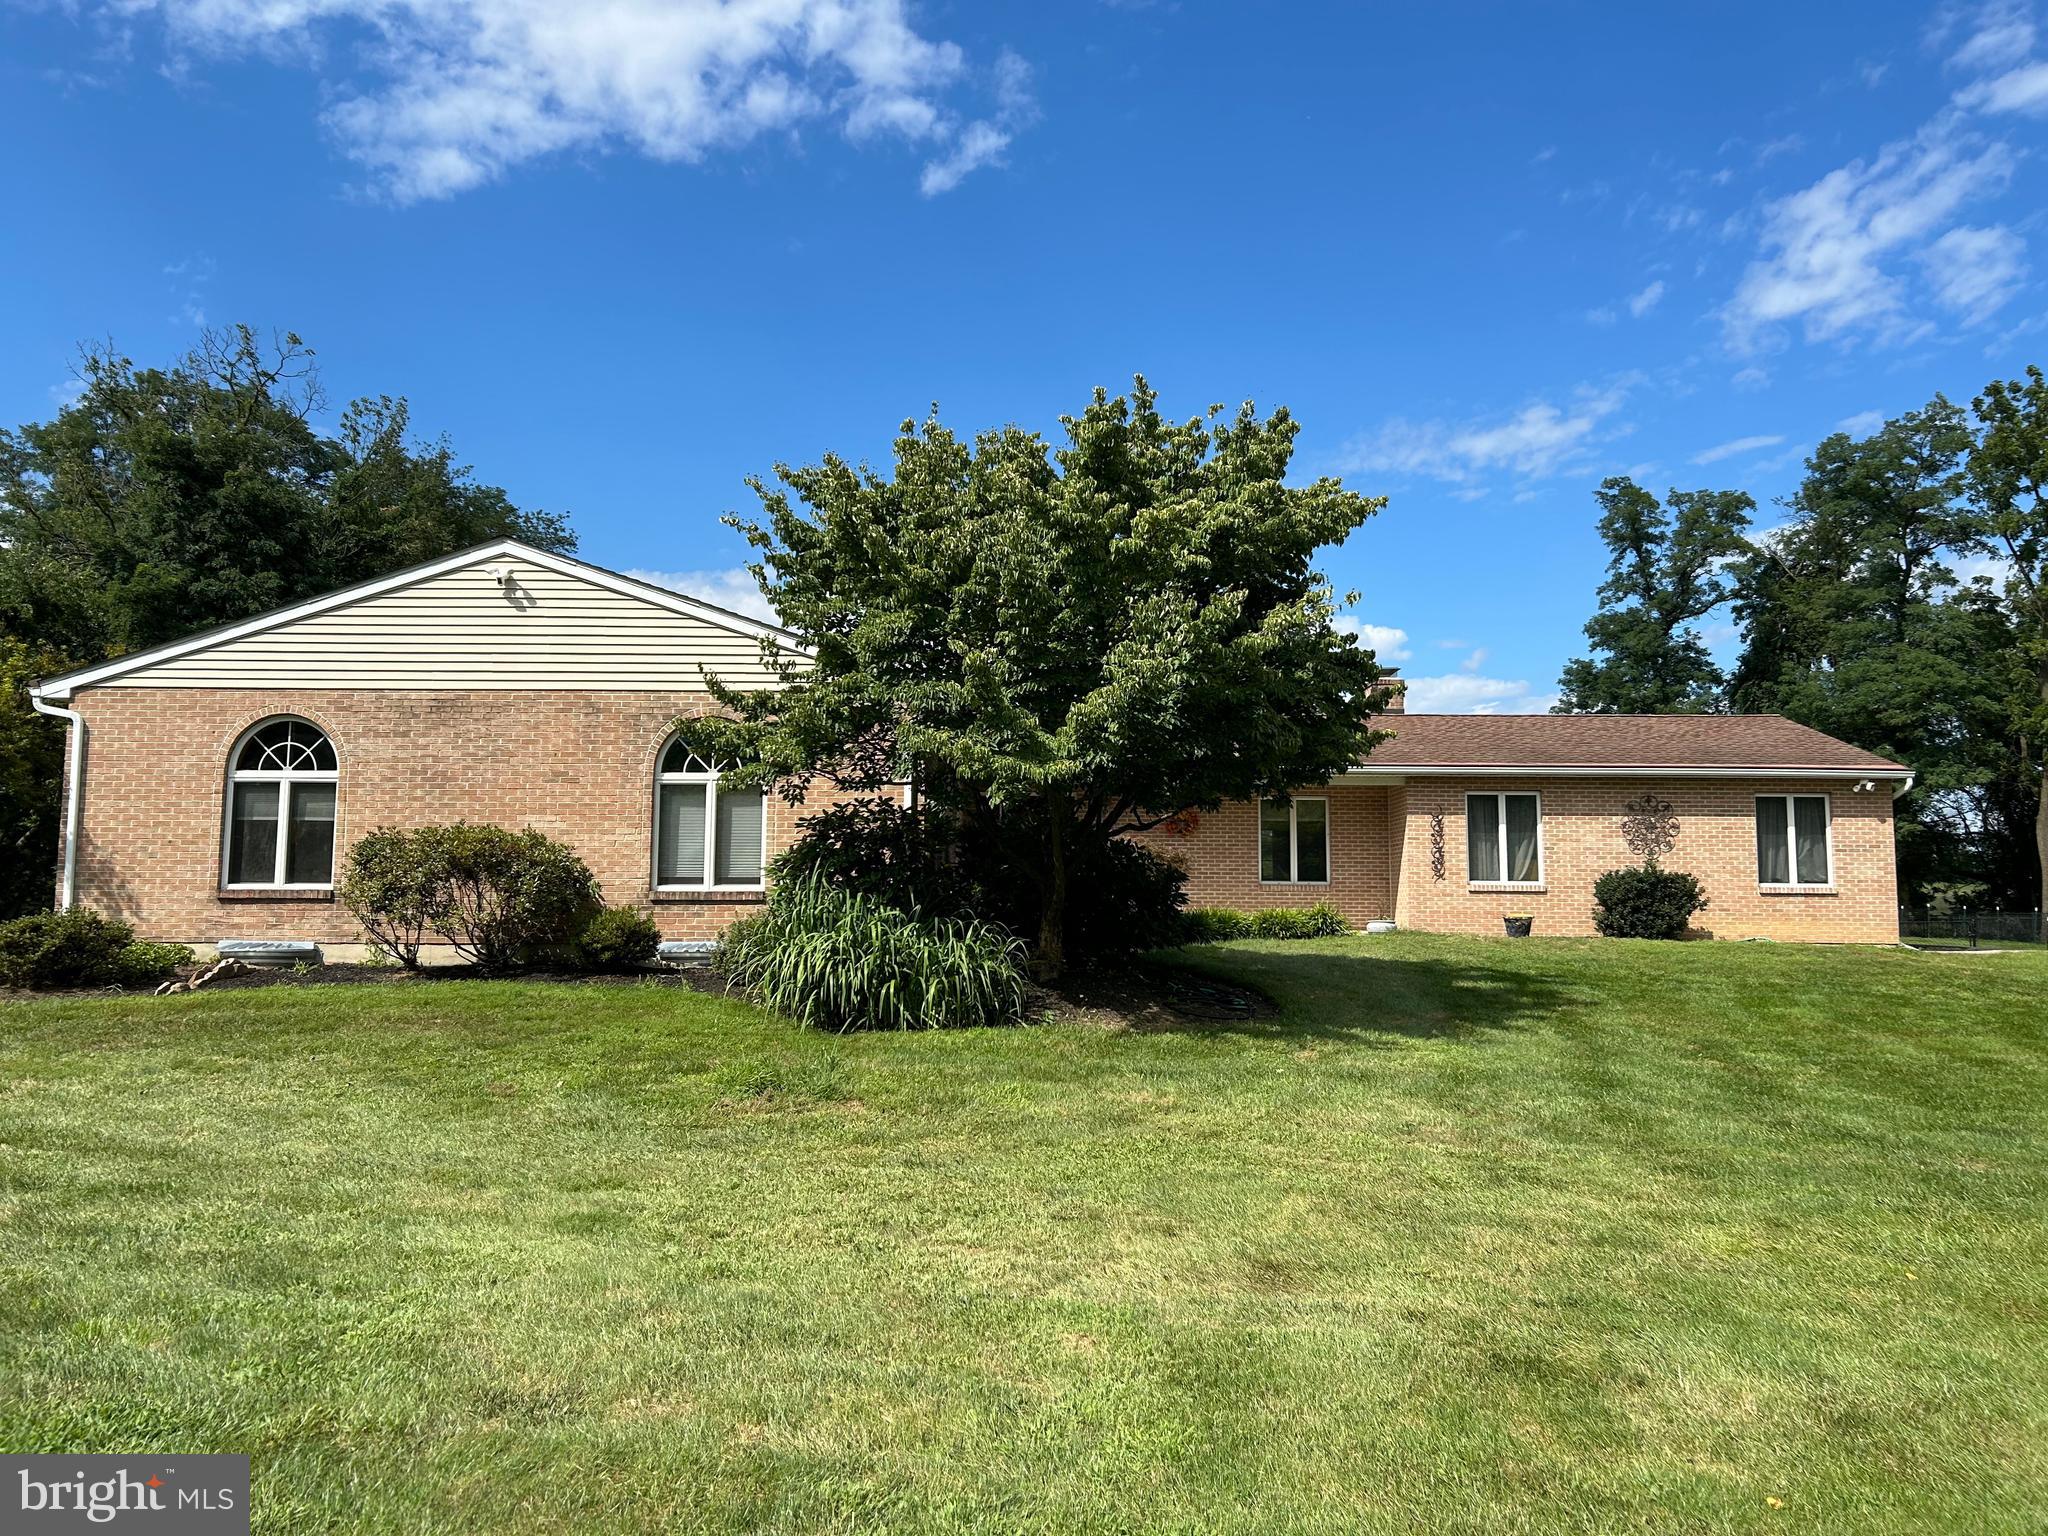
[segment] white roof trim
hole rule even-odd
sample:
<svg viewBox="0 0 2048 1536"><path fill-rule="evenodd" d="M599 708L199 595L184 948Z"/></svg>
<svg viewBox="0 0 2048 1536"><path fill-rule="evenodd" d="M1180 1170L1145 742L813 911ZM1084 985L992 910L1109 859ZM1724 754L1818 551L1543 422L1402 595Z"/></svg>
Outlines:
<svg viewBox="0 0 2048 1536"><path fill-rule="evenodd" d="M1582 777L1745 778L1854 779L1903 780L1910 788L1915 771L1899 765L1854 767L1720 766L1622 766L1554 765L1368 764L1350 770L1352 774L1421 775L1476 777Z"/></svg>
<svg viewBox="0 0 2048 1536"><path fill-rule="evenodd" d="M49 700L67 700L73 692L157 664L342 607L393 590L495 558L513 557L741 634L772 641L799 655L808 654L789 631L671 590L655 586L573 558L544 551L510 538L465 550L300 603L41 682L30 688L31 697Z"/></svg>

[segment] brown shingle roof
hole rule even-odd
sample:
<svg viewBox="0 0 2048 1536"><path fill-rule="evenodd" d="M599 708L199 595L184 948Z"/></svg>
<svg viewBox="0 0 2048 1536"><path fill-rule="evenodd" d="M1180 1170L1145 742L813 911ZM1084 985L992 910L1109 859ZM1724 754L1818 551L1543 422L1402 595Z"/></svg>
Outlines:
<svg viewBox="0 0 2048 1536"><path fill-rule="evenodd" d="M1430 767L1828 769L1881 772L1894 777L1906 771L1896 763L1776 715L1407 715L1383 716L1373 724L1396 734L1373 749L1364 766L1371 768Z"/></svg>

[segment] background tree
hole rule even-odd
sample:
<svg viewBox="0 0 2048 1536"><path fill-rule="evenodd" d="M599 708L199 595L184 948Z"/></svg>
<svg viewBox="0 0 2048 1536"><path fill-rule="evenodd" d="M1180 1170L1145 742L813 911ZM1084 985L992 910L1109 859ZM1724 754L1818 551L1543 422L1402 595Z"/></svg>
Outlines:
<svg viewBox="0 0 2048 1536"><path fill-rule="evenodd" d="M46 902L56 837L51 815L62 731L27 708L24 682L282 606L493 538L512 536L551 550L571 550L575 540L562 516L520 510L496 487L474 483L446 443L414 443L405 401L382 397L350 406L332 437L316 425L325 404L311 349L289 332L267 346L248 326L207 334L195 350L170 368L143 368L106 346L87 350L78 369L79 394L53 420L0 431L0 641L7 685L0 706L0 843L32 872L19 884L0 880L0 901L9 911Z"/></svg>
<svg viewBox="0 0 2048 1536"><path fill-rule="evenodd" d="M1610 553L1607 578L1598 589L1599 610L1584 629L1595 656L1570 661L1561 675L1559 713L1703 713L1723 708L1723 676L1693 624L1729 599L1732 588L1723 573L1725 563L1747 550L1743 534L1755 503L1746 493L1727 491L1671 492L1663 504L1627 477L1612 477L1594 493L1602 511L1597 530Z"/></svg>
<svg viewBox="0 0 2048 1536"><path fill-rule="evenodd" d="M763 557L754 570L772 604L816 658L778 693L712 688L736 718L694 724L708 751L754 764L751 776L797 799L815 776L850 792L878 787L911 771L922 794L960 818L966 836L1000 846L1037 889L1039 974L1056 976L1065 964L1068 884L1073 870L1101 859L1111 838L1189 810L1320 783L1357 761L1372 739L1366 697L1379 672L1370 653L1332 628L1332 593L1310 563L1320 547L1340 543L1382 504L1325 478L1297 488L1284 483L1298 427L1283 408L1262 421L1248 403L1232 418L1166 422L1142 377L1126 399L1098 391L1053 452L1039 435L1012 426L965 442L934 419L902 425L889 476L830 457L810 468L777 467L778 486L753 482L766 510L762 522L733 520Z"/></svg>
<svg viewBox="0 0 2048 1536"><path fill-rule="evenodd" d="M2010 827L2015 741L2009 722L2010 679L1999 658L2011 655L2012 634L1988 585L1959 583L1952 562L1977 544L1962 494L1964 462L1973 442L1966 413L1940 397L1861 440L1835 433L1815 449L1799 490L1786 503L1793 521L1758 540L1738 571L1735 610L1746 640L1729 692L1738 712L1777 712L1916 768L1916 784L1897 809L1901 880L1908 891L1957 880L1984 880L2004 900L2018 900L2028 862Z"/></svg>
<svg viewBox="0 0 2048 1536"><path fill-rule="evenodd" d="M2029 367L2023 380L1992 382L1972 404L1982 433L1968 460L1967 475L1974 534L2007 563L2001 604L2014 636L2010 720L2019 740L2022 789L2032 795L2037 903L2048 899L2048 796L2042 785L2043 750L2048 750L2048 383L2039 367Z"/></svg>

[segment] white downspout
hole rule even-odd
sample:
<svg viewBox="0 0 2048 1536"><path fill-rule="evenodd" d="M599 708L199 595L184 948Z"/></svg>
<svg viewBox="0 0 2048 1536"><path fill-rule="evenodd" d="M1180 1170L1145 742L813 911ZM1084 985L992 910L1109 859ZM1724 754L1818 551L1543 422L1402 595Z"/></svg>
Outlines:
<svg viewBox="0 0 2048 1536"><path fill-rule="evenodd" d="M74 709L50 703L31 692L31 705L40 714L65 720L69 727L67 784L63 866L60 907L67 910L77 905L77 860L82 822L82 788L87 729L84 717Z"/></svg>

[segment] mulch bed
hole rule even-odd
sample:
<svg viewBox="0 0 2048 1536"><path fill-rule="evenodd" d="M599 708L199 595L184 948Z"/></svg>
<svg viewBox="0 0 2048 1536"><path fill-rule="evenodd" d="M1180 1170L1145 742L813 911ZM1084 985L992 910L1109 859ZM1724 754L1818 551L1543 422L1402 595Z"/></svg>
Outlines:
<svg viewBox="0 0 2048 1536"><path fill-rule="evenodd" d="M1165 968L1134 966L1077 972L1054 989L1032 987L1026 1017L1138 1030L1168 1028L1191 1022L1223 1022L1273 1016L1277 1011L1271 1001L1255 991ZM482 974L471 966L436 966L417 971L334 962L309 968L260 967L208 983L203 994L262 988L321 986L435 986L445 982L482 979ZM535 973L517 978L522 981L598 988L629 987L683 988L720 995L730 992L722 976L706 965L623 974ZM147 996L115 987L32 993L0 988L0 1001L47 997Z"/></svg>

